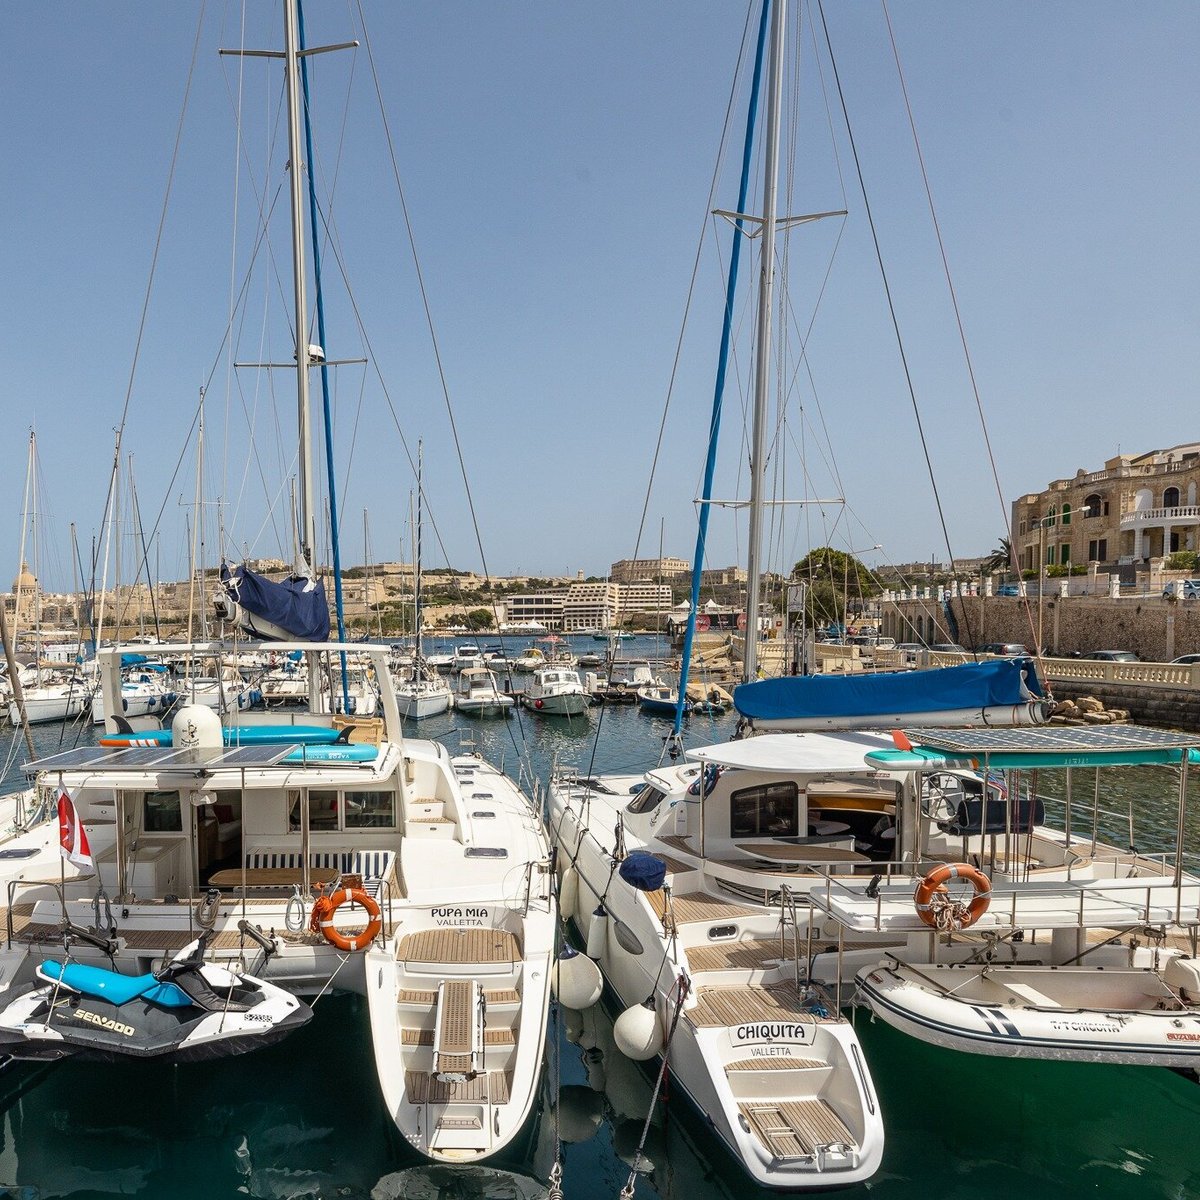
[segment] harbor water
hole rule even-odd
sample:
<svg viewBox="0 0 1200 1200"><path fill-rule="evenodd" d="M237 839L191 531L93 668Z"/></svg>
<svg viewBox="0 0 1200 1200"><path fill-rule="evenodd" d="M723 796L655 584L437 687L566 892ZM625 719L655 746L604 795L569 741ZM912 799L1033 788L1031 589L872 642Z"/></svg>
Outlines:
<svg viewBox="0 0 1200 1200"><path fill-rule="evenodd" d="M196 1065L98 1064L16 1065L0 1072L0 1197L160 1197L174 1200L344 1198L519 1196L501 1184L479 1185L473 1172L441 1167L407 1175L425 1162L400 1142L379 1095L363 999L329 994L317 1002L313 1022L285 1041L247 1057ZM1200 1160L1194 1132L1200 1122L1200 1085L1168 1070L982 1058L934 1048L907 1038L859 1011L855 1019L879 1092L888 1134L882 1169L870 1183L842 1194L891 1200L1096 1197L1128 1199L1200 1197ZM611 1045L611 1013L601 1005L584 1014L555 1013L542 1102L524 1135L496 1165L546 1185L556 1136L562 1138L566 1200L616 1200L628 1176L654 1086L655 1068L623 1059ZM442 738L453 752L463 741L515 775L522 767L544 781L554 763L587 772L653 766L661 752L669 724L624 706L594 710L573 721L529 714L478 722L453 713L421 723L417 736ZM707 1124L670 1082L669 1073L644 1146L647 1160L635 1194L667 1200L757 1199L770 1195L748 1183ZM1119 831L1130 806L1136 813L1140 850L1174 839L1176 792L1167 773L1139 771L1107 783L1104 825ZM36 734L41 753L93 739L91 731L43 725ZM733 718L693 718L685 734L689 745L730 736ZM638 641L621 648L629 656L651 652ZM556 1060L561 1070L561 1090L552 1086Z"/></svg>

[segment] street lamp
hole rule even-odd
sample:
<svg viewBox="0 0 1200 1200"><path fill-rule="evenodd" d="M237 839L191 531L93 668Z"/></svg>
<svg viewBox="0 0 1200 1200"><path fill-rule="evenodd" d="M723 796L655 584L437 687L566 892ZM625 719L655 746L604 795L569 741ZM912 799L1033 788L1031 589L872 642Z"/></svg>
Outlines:
<svg viewBox="0 0 1200 1200"><path fill-rule="evenodd" d="M1038 517L1037 524L1039 535L1038 600L1037 607L1037 654L1041 653L1044 644L1043 637L1043 596L1046 566L1046 530L1053 527L1057 521L1057 516Z"/></svg>

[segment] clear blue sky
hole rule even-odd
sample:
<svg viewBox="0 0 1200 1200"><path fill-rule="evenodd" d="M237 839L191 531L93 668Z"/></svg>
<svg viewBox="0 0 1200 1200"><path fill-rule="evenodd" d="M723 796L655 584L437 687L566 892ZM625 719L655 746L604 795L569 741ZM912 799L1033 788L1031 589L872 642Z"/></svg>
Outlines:
<svg viewBox="0 0 1200 1200"><path fill-rule="evenodd" d="M489 565L494 573L602 573L611 560L631 556L747 12L735 4L363 3ZM155 556L163 578L187 573L184 519L195 494L194 449L184 446L200 387L207 382L207 562L217 555L216 500L221 497L227 553L284 554L295 392L288 372L231 372L221 346L234 287L250 276L233 335L238 360L288 359L288 253L282 192L265 247L251 269L259 203L286 186L278 63L217 57L242 39L239 6L134 3L7 6L0 64L5 242L3 405L8 459L0 483L0 563L17 564L26 429L37 427L42 462L42 577L48 586L71 586L68 522L77 523L85 559L100 528L115 428L123 407L197 26L201 40L124 436L147 529L164 510ZM1112 456L1197 439L1197 246L1200 7L1191 2L962 4L957 0L891 0L893 23L1006 500ZM816 59L804 9L791 211L849 208L849 218L791 232L789 290L797 327L814 326L782 442L771 461L772 491L792 498L846 496L849 511L789 508L768 564L780 568L827 539L874 562L946 556L826 58ZM879 4L826 0L826 14L956 555L986 554L1004 531ZM427 494L454 566L480 567L364 49L314 59L317 176L367 334L410 446L425 438ZM730 232L706 237L642 550L690 557ZM335 423L346 561L361 562L363 509L369 510L373 558L399 557L413 475L373 371L339 369ZM749 386L749 286L743 286L717 494L746 495L743 417ZM335 260L326 250L331 358L366 353ZM309 44L362 40L355 5L308 2ZM745 105L741 81L714 206L733 207ZM245 14L247 47L281 46L280 6L263 0ZM719 566L744 557L744 530L724 511L715 515L708 559ZM427 525L426 562L445 561ZM243 149L235 171L239 87Z"/></svg>

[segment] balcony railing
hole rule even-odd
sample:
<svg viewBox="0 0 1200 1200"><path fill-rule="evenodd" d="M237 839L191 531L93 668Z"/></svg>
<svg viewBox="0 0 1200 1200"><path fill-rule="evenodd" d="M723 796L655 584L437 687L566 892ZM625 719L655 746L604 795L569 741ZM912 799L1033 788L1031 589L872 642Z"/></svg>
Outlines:
<svg viewBox="0 0 1200 1200"><path fill-rule="evenodd" d="M1193 524L1200 523L1200 504L1167 508L1157 508L1132 511L1121 514L1120 523L1122 529L1128 529L1144 523L1163 524Z"/></svg>

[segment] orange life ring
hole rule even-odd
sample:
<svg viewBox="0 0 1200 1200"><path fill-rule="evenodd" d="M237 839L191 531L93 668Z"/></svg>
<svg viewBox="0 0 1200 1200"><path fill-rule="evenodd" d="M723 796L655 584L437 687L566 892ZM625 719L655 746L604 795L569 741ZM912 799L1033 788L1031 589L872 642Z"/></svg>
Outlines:
<svg viewBox="0 0 1200 1200"><path fill-rule="evenodd" d="M964 929L974 924L988 909L990 902L990 881L984 873L970 864L958 863L939 866L929 871L917 887L914 896L914 904L919 917L925 924L941 931ZM955 877L970 882L975 893L969 904L949 899L946 883Z"/></svg>
<svg viewBox="0 0 1200 1200"><path fill-rule="evenodd" d="M382 930L381 911L377 902L365 891L355 888L343 888L327 896L320 896L314 904L309 927L314 932L320 932L327 942L339 949L348 952L365 949ZM370 918L365 930L349 938L340 932L333 923L334 913L344 903L360 904L367 912Z"/></svg>

